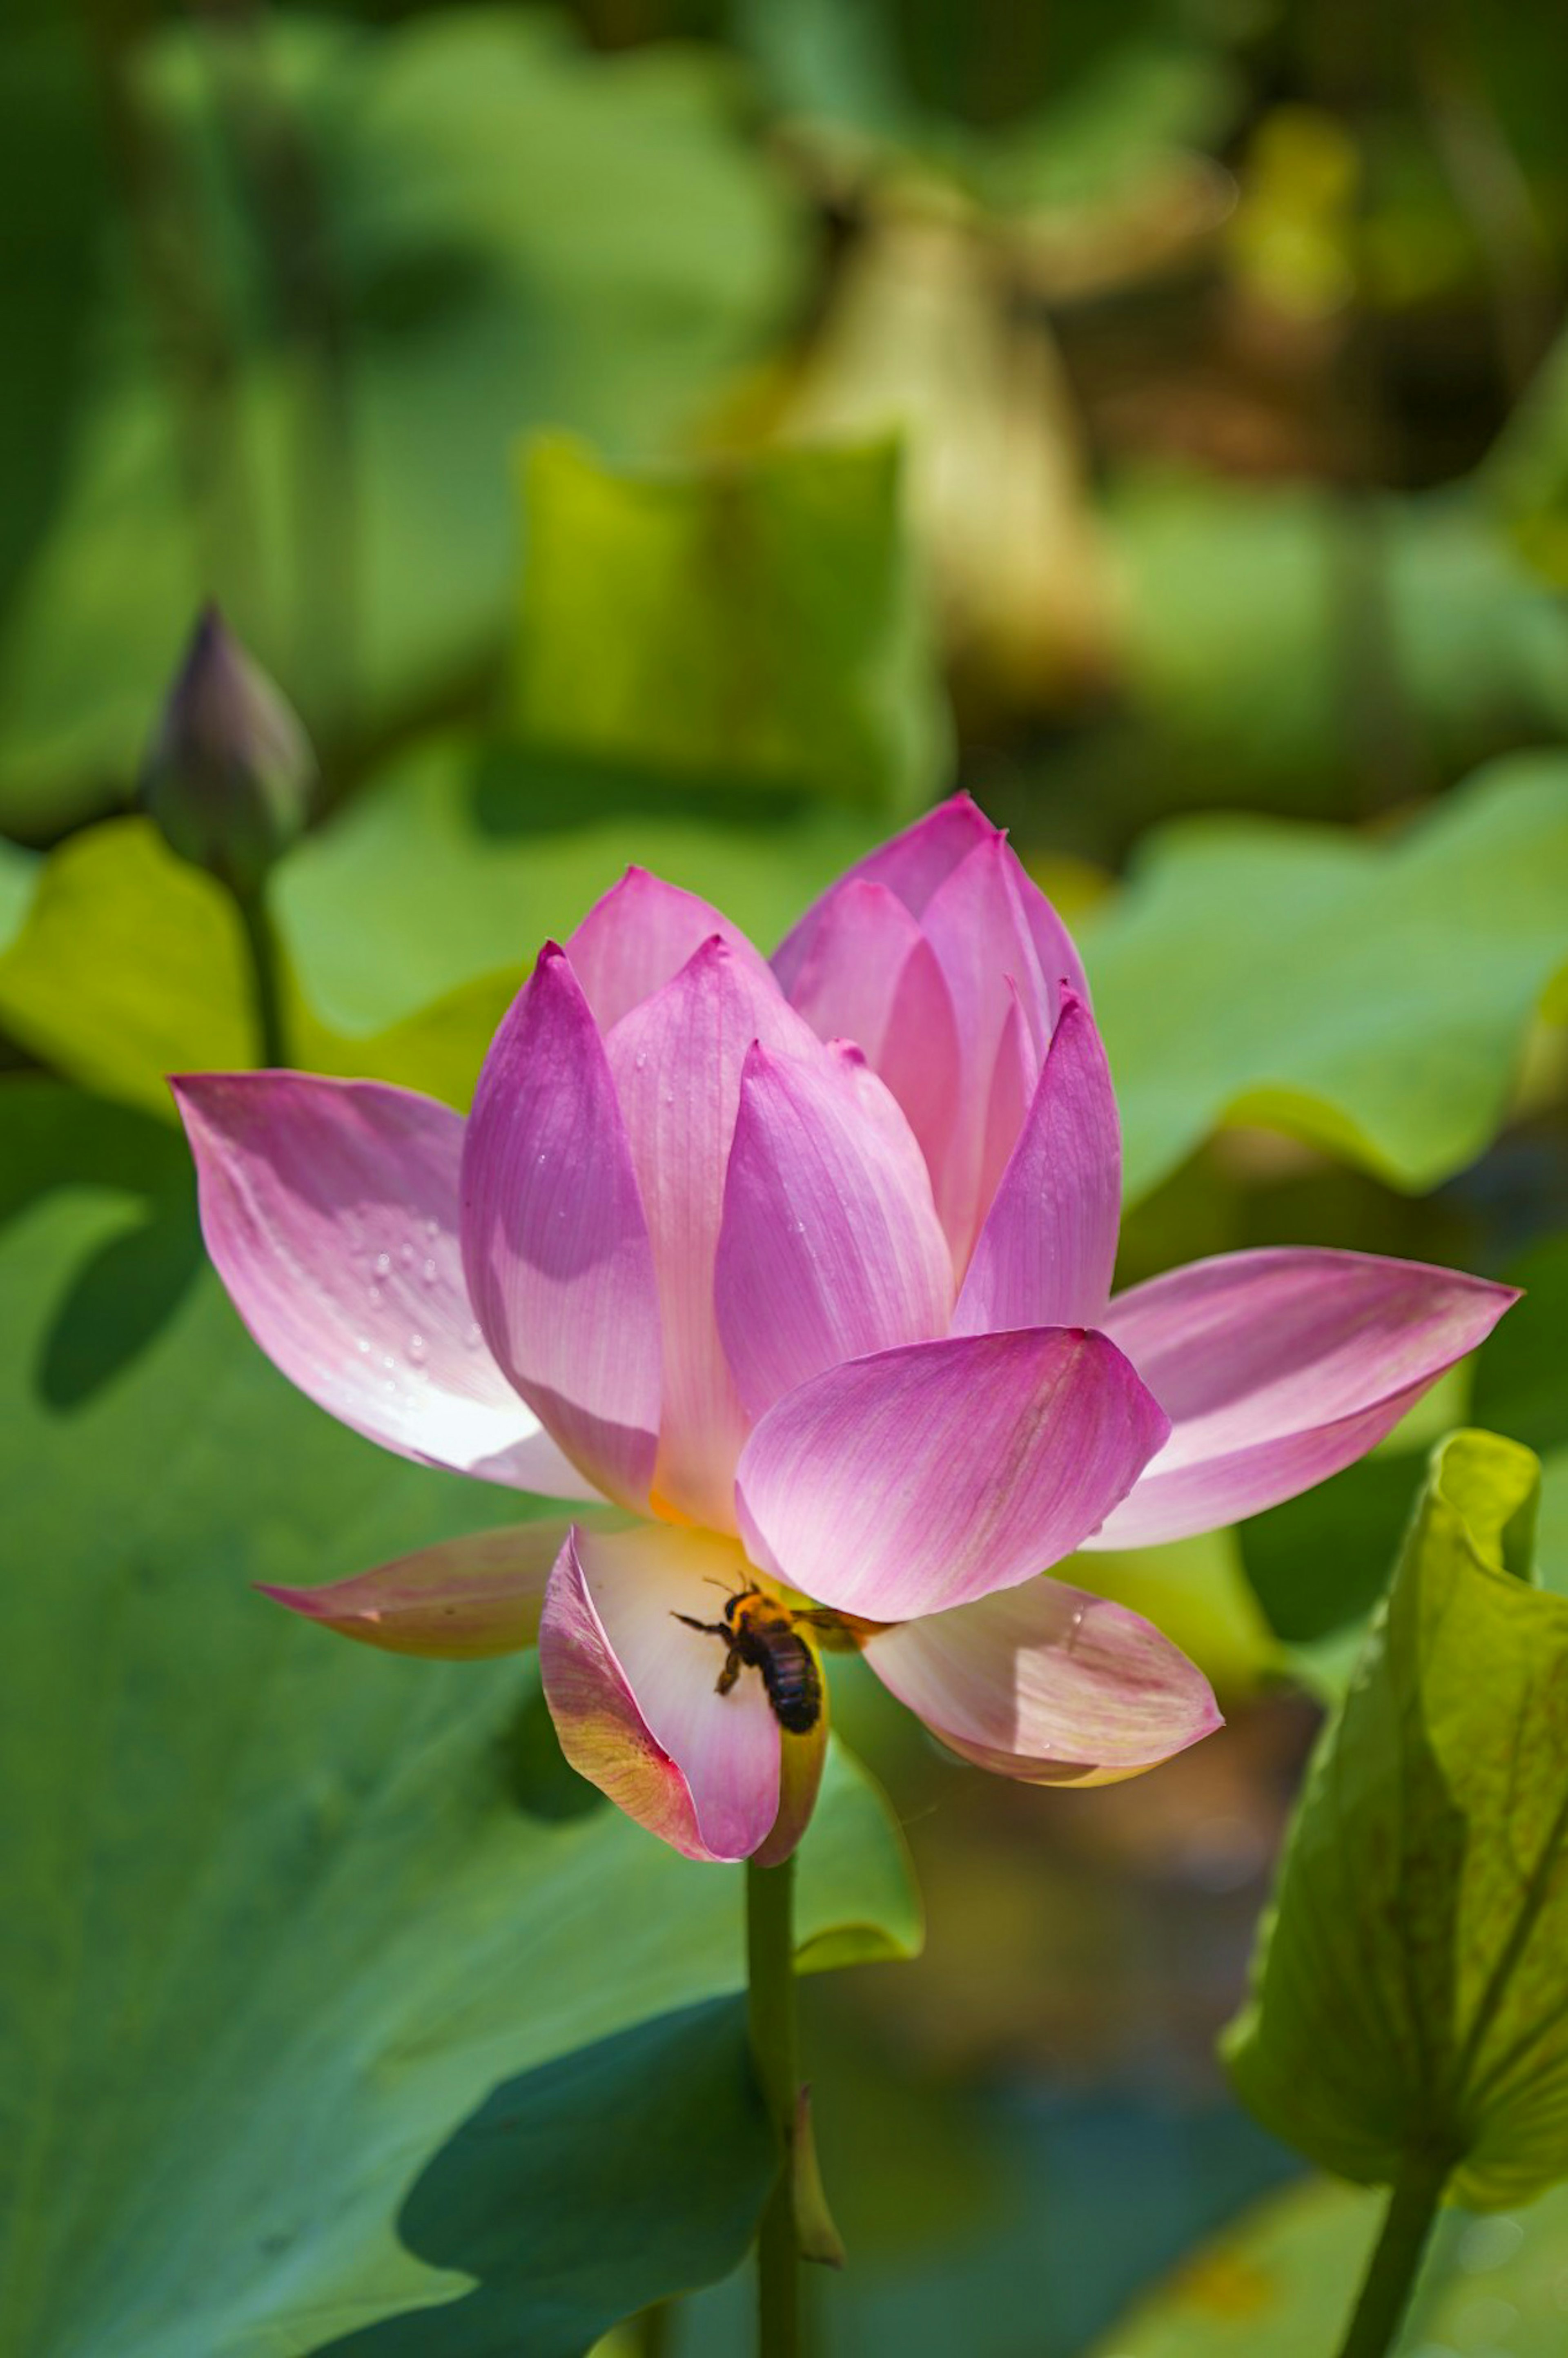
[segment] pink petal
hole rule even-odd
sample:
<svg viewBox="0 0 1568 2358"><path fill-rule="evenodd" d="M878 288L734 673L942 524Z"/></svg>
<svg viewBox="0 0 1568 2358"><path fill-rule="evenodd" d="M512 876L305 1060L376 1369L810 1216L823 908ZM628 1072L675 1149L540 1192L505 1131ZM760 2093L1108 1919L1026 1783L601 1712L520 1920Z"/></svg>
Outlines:
<svg viewBox="0 0 1568 2358"><path fill-rule="evenodd" d="M1044 1070L1018 992L1009 982L1010 1006L997 1049L986 1104L974 1201L982 1220L1014 1151ZM949 1176L957 1169L952 1156L946 1168ZM970 1251L960 1264L966 1271ZM944 1193L948 1200L952 1195L951 1185ZM1034 1324L1033 1320L1000 1323Z"/></svg>
<svg viewBox="0 0 1568 2358"><path fill-rule="evenodd" d="M767 964L743 934L706 901L633 865L622 879L595 903L566 943L567 954L601 1032L607 1033L620 1018L671 981L706 940L718 936L759 974Z"/></svg>
<svg viewBox="0 0 1568 2358"><path fill-rule="evenodd" d="M841 1074L819 1057L809 1064L755 1046L747 1058L725 1189L714 1286L719 1329L741 1401L750 1416L758 1416L783 1393L841 1361L945 1333L952 1303L952 1269L923 1160L901 1112L862 1061L858 1073ZM861 1089L881 1097L881 1119L862 1109Z"/></svg>
<svg viewBox="0 0 1568 2358"><path fill-rule="evenodd" d="M197 1163L202 1228L209 1253L253 1337L292 1383L353 1430L412 1459L568 1498L595 1495L545 1434L486 1347L467 1297L459 1243L459 1177L464 1134L462 1118L437 1102L383 1084L260 1072L180 1076L171 1084Z"/></svg>
<svg viewBox="0 0 1568 2358"><path fill-rule="evenodd" d="M776 950L773 962L774 972L791 997L836 898L847 887L862 881L884 887L917 918L945 879L978 846L1000 834L966 794L954 796L859 861L809 909Z"/></svg>
<svg viewBox="0 0 1568 2358"><path fill-rule="evenodd" d="M837 887L824 903L789 992L790 1002L821 1038L855 1041L903 1108L935 1179L943 1167L956 1111L960 1049L951 998L938 961L914 915L886 884L854 877Z"/></svg>
<svg viewBox="0 0 1568 2358"><path fill-rule="evenodd" d="M1085 1002L1068 993L1022 1128L986 1218L957 1304L953 1330L965 1333L1049 1325L1103 1325L1116 1255L1120 1198L1120 1141L1114 1094L1100 1037Z"/></svg>
<svg viewBox="0 0 1568 2358"><path fill-rule="evenodd" d="M1137 1547L1205 1532L1288 1499L1350 1464L1375 1444L1445 1368L1480 1345L1518 1294L1511 1288L1422 1264L1325 1249L1272 1248L1202 1260L1131 1289L1112 1303L1102 1325L1127 1353L1173 1422L1170 1440L1129 1498L1093 1539L1095 1547Z"/></svg>
<svg viewBox="0 0 1568 2358"><path fill-rule="evenodd" d="M1052 903L1013 855L1015 885L1035 954L1036 968L1047 990L1054 995L1070 990L1087 1005L1090 1001L1089 988L1080 955L1071 935Z"/></svg>
<svg viewBox="0 0 1568 2358"><path fill-rule="evenodd" d="M565 953L549 944L496 1034L479 1079L463 1158L462 1254L474 1308L495 1357L567 1455L607 1494L632 1506L645 1504L655 1456L660 1408L660 1334L654 1263L646 1222L603 1043Z"/></svg>
<svg viewBox="0 0 1568 2358"><path fill-rule="evenodd" d="M1126 1493L1167 1433L1167 1420L1128 1363L1105 1336L1067 1328L958 1337L886 1352L832 1369L783 1398L758 1424L742 1455L736 1486L742 1530L753 1560L825 1604L878 1620L933 1613L1018 1583L1072 1552Z"/></svg>
<svg viewBox="0 0 1568 2358"><path fill-rule="evenodd" d="M740 1101L741 1070L753 1040L771 1050L825 1061L825 1050L784 1001L770 974L756 975L719 937L708 942L667 986L624 1018L609 1038L608 1054L648 1222L663 1328L663 1407L655 1487L662 1499L693 1521L717 1530L734 1530L732 1476L749 1422L720 1342L714 1303L715 1271L726 1173Z"/></svg>
<svg viewBox="0 0 1568 2358"><path fill-rule="evenodd" d="M527 1649L535 1643L547 1576L564 1541L568 1526L553 1520L481 1531L439 1543L356 1576L308 1590L265 1585L263 1593L310 1620L386 1650L431 1659L461 1660L484 1659Z"/></svg>
<svg viewBox="0 0 1568 2358"><path fill-rule="evenodd" d="M1077 967L1054 974L1041 968L1026 904L1026 892L1035 892L1001 837L981 843L943 882L925 912L924 925L949 987L962 1047L962 1065L951 1149L943 1171L939 1205L957 1266L963 1269L989 1202L989 1192L1016 1139L999 1130L993 1099L1002 1057L1016 1069L1003 1072L1001 1088L1022 1119L1059 1011L1065 988L1076 988Z"/></svg>
<svg viewBox="0 0 1568 2358"><path fill-rule="evenodd" d="M727 1695L715 1692L728 1652L723 1639L676 1620L679 1612L707 1623L719 1621L727 1595L750 1587L752 1576L739 1549L705 1534L649 1526L620 1534L572 1531L549 1582L540 1635L540 1660L546 1694L566 1758L629 1814L690 1857L723 1860L748 1857L768 1840L779 1812L783 1735L758 1671L746 1667Z"/></svg>
<svg viewBox="0 0 1568 2358"><path fill-rule="evenodd" d="M892 1625L863 1640L864 1659L881 1680L949 1748L989 1770L1032 1783L1100 1784L1139 1774L1211 1733L1222 1723L1208 1683L1197 1668L1148 1621L1119 1605L1045 1577L947 1612Z"/></svg>

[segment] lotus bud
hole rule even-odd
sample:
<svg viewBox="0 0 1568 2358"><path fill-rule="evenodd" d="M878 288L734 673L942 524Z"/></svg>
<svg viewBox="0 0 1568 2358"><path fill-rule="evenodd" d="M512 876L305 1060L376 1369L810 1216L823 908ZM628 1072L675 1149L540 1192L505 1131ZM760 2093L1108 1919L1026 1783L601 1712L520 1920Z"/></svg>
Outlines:
<svg viewBox="0 0 1568 2358"><path fill-rule="evenodd" d="M318 782L317 761L299 720L278 689L230 632L214 604L205 607L165 705L142 786L145 804L171 848L184 859L209 871L243 896L254 894L268 869L304 830Z"/></svg>

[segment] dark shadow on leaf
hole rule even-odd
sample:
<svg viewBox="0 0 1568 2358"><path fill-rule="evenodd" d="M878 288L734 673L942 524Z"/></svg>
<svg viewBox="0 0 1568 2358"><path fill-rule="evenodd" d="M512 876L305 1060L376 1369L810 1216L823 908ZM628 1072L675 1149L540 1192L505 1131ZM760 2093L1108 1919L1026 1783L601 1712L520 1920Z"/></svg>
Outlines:
<svg viewBox="0 0 1568 2358"><path fill-rule="evenodd" d="M313 2358L577 2358L618 2320L674 2293L715 2280L737 2264L750 2241L773 2169L773 2147L750 2069L741 1998L712 2000L609 2038L502 2084L427 2166L406 2199L396 2224L404 2247L432 2267L476 2277L475 2289L452 2301L404 2312L317 2346Z"/></svg>
<svg viewBox="0 0 1568 2358"><path fill-rule="evenodd" d="M134 1363L178 1308L202 1263L201 1238L188 1206L159 1206L143 1224L112 1238L81 1264L41 1343L38 1379L40 1395L51 1407L67 1411L79 1408Z"/></svg>
<svg viewBox="0 0 1568 2358"><path fill-rule="evenodd" d="M1275 1634L1290 1644L1310 1644L1368 1616L1388 1587L1388 1566L1397 1558L1422 1461L1411 1455L1366 1458L1313 1490L1243 1522L1240 1531L1246 1573Z"/></svg>
<svg viewBox="0 0 1568 2358"><path fill-rule="evenodd" d="M607 1805L605 1797L567 1762L541 1688L535 1681L501 1738L503 1776L519 1807L528 1816L549 1823L571 1822Z"/></svg>
<svg viewBox="0 0 1568 2358"><path fill-rule="evenodd" d="M42 1398L59 1411L79 1408L136 1359L173 1314L201 1266L202 1255L189 1150L174 1126L65 1087L51 1080L29 1076L6 1085L6 1105L16 1115L0 1138L0 1229L59 1190L92 1190L120 1201L126 1222L81 1263L39 1341L35 1377Z"/></svg>
<svg viewBox="0 0 1568 2358"><path fill-rule="evenodd" d="M183 1208L194 1228L194 1186L189 1152L177 1127L140 1112L86 1095L44 1076L28 1075L5 1082L0 1111L0 1229L49 1191L63 1185L98 1187Z"/></svg>
<svg viewBox="0 0 1568 2358"><path fill-rule="evenodd" d="M476 755L469 784L470 806L476 830L493 838L509 839L572 830L595 820L645 817L654 806L662 821L684 817L708 823L720 817L730 829L769 831L820 799L803 785L739 782L716 772L709 779L675 771L633 772L546 746L524 748L493 745Z"/></svg>

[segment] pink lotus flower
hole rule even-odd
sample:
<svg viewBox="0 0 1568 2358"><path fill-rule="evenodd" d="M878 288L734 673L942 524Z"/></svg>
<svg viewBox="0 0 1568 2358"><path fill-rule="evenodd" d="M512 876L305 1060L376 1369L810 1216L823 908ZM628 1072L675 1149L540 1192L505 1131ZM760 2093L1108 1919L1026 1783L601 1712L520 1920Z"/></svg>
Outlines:
<svg viewBox="0 0 1568 2358"><path fill-rule="evenodd" d="M1217 1527L1291 1497L1363 1455L1448 1365L1480 1343L1513 1297L1509 1290L1443 1270L1329 1250L1248 1251L1196 1264L1109 1298L1119 1206L1119 1138L1112 1088L1074 946L996 829L960 798L872 855L812 909L769 964L708 904L633 869L560 947L547 946L491 1047L470 1120L398 1088L275 1072L206 1076L175 1084L198 1163L207 1246L254 1337L298 1387L358 1431L406 1455L563 1498L600 1500L598 1517L480 1534L284 1602L349 1634L414 1653L477 1656L539 1642L544 1687L567 1757L634 1817L694 1857L782 1857L800 1836L819 1777L827 1713L811 1708L818 1643L850 1645L953 1751L1024 1781L1087 1783L1136 1774L1211 1731L1218 1716L1203 1676L1145 1620L1043 1573L1079 1548L1151 1544ZM775 1622L773 1643L730 1659L728 1601L756 1590Z"/></svg>

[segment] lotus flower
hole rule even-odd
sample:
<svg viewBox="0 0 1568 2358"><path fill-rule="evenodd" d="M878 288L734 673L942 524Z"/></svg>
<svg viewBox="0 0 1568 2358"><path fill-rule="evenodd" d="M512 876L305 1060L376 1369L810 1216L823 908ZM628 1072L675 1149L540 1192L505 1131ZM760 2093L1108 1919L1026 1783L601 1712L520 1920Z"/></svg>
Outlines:
<svg viewBox="0 0 1568 2358"><path fill-rule="evenodd" d="M1138 1615L1044 1574L1079 1548L1154 1543L1217 1527L1291 1497L1364 1454L1446 1367L1483 1340L1513 1296L1448 1271L1331 1250L1248 1251L1195 1264L1110 1298L1119 1202L1119 1137L1109 1074L1072 942L998 831L960 798L872 855L812 909L769 964L714 908L634 869L537 965L491 1046L470 1119L395 1087L277 1073L202 1076L175 1084L197 1160L207 1247L253 1336L293 1382L354 1429L408 1456L563 1499L598 1501L597 1512L479 1534L283 1602L348 1634L413 1653L478 1656L539 1643L544 1688L567 1758L634 1817L693 1857L784 1856L810 1814L827 1721L784 1726L769 1671L811 1682L823 1647L850 1647L953 1752L1025 1782L1092 1783L1138 1773L1210 1732L1218 1715L1201 1673ZM757 1612L783 1637L732 1655L730 1636Z"/></svg>

